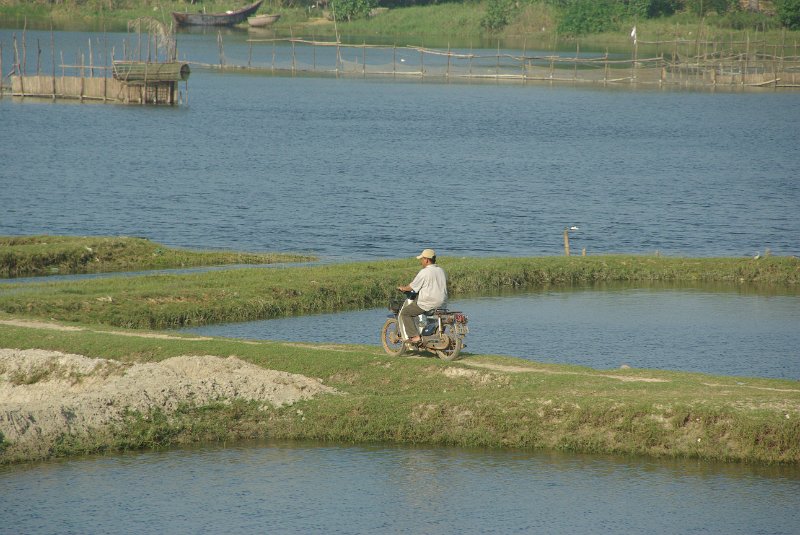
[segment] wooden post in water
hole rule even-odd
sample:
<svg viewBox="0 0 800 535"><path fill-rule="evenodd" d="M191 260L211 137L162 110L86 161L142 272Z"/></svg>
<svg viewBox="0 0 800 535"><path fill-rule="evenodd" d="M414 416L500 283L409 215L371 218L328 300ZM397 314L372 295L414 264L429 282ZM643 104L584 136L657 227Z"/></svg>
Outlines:
<svg viewBox="0 0 800 535"><path fill-rule="evenodd" d="M446 78L449 82L450 75L451 55L451 46L449 40L448 43L448 48L447 61Z"/></svg>
<svg viewBox="0 0 800 535"><path fill-rule="evenodd" d="M84 81L85 72L84 68L85 62L85 58L83 53L81 54L80 73L81 73L80 78L80 101L83 102L84 91L84 87L85 79Z"/></svg>
<svg viewBox="0 0 800 535"><path fill-rule="evenodd" d="M569 233L568 235L569 230L566 226L564 229L563 235L564 247L565 256L570 256L570 254Z"/></svg>
<svg viewBox="0 0 800 535"><path fill-rule="evenodd" d="M292 69L291 67L293 77L295 75L296 65L295 41L293 37L293 35L291 39L292 61Z"/></svg>
<svg viewBox="0 0 800 535"><path fill-rule="evenodd" d="M420 74L421 78L424 78L424 42L420 48Z"/></svg>
<svg viewBox="0 0 800 535"><path fill-rule="evenodd" d="M56 69L55 56L54 35L53 30L51 24L51 51L52 73L52 98L55 102L56 96Z"/></svg>
<svg viewBox="0 0 800 535"><path fill-rule="evenodd" d="M27 56L26 35L26 31L24 28L22 35L22 57L21 70L23 75L27 75ZM27 24L27 19L26 22Z"/></svg>
<svg viewBox="0 0 800 535"><path fill-rule="evenodd" d="M524 35L523 42L523 46L521 62L522 75L522 82L525 86L526 78L526 68L527 64L526 53L526 41L527 37Z"/></svg>
<svg viewBox="0 0 800 535"><path fill-rule="evenodd" d="M496 63L496 79L500 78L499 77L499 71L500 51L500 45L499 38L497 42Z"/></svg>
<svg viewBox="0 0 800 535"><path fill-rule="evenodd" d="M362 77L366 79L366 45L365 40L363 40L362 45Z"/></svg>
<svg viewBox="0 0 800 535"><path fill-rule="evenodd" d="M24 77L19 66L19 51L17 42L16 33L15 32L12 39L14 48L14 60L12 68L12 72L16 72L20 79L20 91L24 97Z"/></svg>
<svg viewBox="0 0 800 535"><path fill-rule="evenodd" d="M574 65L574 81L577 81L577 66L579 58L579 42L577 42L576 45L576 53Z"/></svg>
<svg viewBox="0 0 800 535"><path fill-rule="evenodd" d="M219 57L219 61L220 67L224 67L224 49L223 40L222 36L221 31L218 30L217 40Z"/></svg>
<svg viewBox="0 0 800 535"><path fill-rule="evenodd" d="M93 54L92 43L91 37L88 42L89 52L89 66L90 78L94 78Z"/></svg>

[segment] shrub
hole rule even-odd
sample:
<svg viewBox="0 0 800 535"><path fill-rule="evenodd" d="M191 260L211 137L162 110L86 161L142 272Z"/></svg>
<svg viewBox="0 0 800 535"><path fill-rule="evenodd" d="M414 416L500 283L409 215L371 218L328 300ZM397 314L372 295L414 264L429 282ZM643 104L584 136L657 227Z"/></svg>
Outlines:
<svg viewBox="0 0 800 535"><path fill-rule="evenodd" d="M574 35L582 35L592 33L599 33L618 30L621 16L625 13L625 6L620 2L613 0L564 0L561 4L558 27L559 32Z"/></svg>
<svg viewBox="0 0 800 535"><path fill-rule="evenodd" d="M515 0L488 0L486 13L481 22L481 26L490 31L495 31L503 28L511 22L512 16L516 6Z"/></svg>
<svg viewBox="0 0 800 535"><path fill-rule="evenodd" d="M800 30L800 0L777 0L775 5L777 18L784 27L791 30Z"/></svg>
<svg viewBox="0 0 800 535"><path fill-rule="evenodd" d="M354 19L363 18L367 17L372 9L377 6L377 0L331 0L330 4L332 7L337 19L350 21Z"/></svg>

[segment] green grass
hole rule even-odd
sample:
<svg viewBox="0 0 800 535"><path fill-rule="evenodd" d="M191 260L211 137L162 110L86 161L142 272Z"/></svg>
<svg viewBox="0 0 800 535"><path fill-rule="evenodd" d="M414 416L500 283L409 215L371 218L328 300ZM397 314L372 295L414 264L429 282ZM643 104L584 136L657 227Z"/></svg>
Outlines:
<svg viewBox="0 0 800 535"><path fill-rule="evenodd" d="M633 369L602 371L576 366L544 364L498 356L470 356L454 364L428 358L391 358L375 346L330 346L225 340L158 339L117 335L92 327L66 332L0 324L0 337L6 347L47 349L130 362L157 361L182 354L235 356L263 367L319 378L345 395L324 396L287 407L261 410L253 403L212 404L204 407L183 406L174 413L130 413L120 425L79 436L63 436L35 451L22 451L5 442L0 463L76 454L172 446L192 443L250 438L308 439L349 443L393 443L495 448L551 449L555 450L767 463L800 463L800 389L796 381L719 377L702 374ZM503 371L499 366L514 367L519 371Z"/></svg>
<svg viewBox="0 0 800 535"><path fill-rule="evenodd" d="M0 278L62 274L92 273L146 270L236 264L268 264L282 262L297 262L314 260L314 257L292 254L263 253L259 254L224 251L198 251L170 248L142 238L116 237L25 236L21 237L0 237Z"/></svg>
<svg viewBox="0 0 800 535"><path fill-rule="evenodd" d="M413 260L387 260L381 261L271 269L251 268L184 274L148 275L20 284L8 283L0 287L0 310L10 314L123 327L157 329L254 320L313 313L360 309L382 306L395 296L395 287L412 279L418 267ZM792 257L766 257L758 259L716 258L682 258L612 255L607 256L515 258L442 258L438 261L447 272L451 297L550 285L582 285L612 282L648 283L657 282L681 283L714 282L737 285L750 284L796 288L800 279L800 260Z"/></svg>
<svg viewBox="0 0 800 535"><path fill-rule="evenodd" d="M261 8L261 12L275 12L283 15L274 28L284 35L334 36L336 28L348 43L356 44L364 40L377 41L387 44L439 47L494 46L499 37L509 46L546 49L573 48L578 40L583 49L604 49L628 50L632 47L629 36L631 23L622 23L619 31L576 38L560 35L556 30L557 15L552 5L541 3L520 4L508 26L497 32L488 32L480 25L487 9L486 1L437 4L394 9L371 18L335 24L322 18L323 12L318 9L309 11L304 7L270 6ZM128 21L141 17L151 17L170 25L172 11L197 10L201 7L178 0L168 0L153 4L149 2L117 1L114 9L108 9L108 2L97 0L56 2L16 0L0 1L0 20L33 29L49 29L52 25L57 29L108 31L126 31ZM721 43L735 41L743 43L747 40L765 39L772 45L783 43L790 45L797 40L798 32L775 30L764 32L725 29L719 16L709 16L703 20L689 13L682 13L675 16L636 21L640 41L670 40L677 39L694 41L700 32L704 39ZM232 8L232 1L208 0L201 3L207 12L221 12ZM643 43L639 52L643 54L648 50ZM242 0L234 5L244 5L246 0Z"/></svg>

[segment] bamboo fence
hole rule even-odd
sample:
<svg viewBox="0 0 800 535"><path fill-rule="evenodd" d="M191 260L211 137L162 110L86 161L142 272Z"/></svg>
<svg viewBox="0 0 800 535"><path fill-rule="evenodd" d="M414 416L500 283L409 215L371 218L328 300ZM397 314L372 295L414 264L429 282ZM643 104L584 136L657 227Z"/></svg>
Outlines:
<svg viewBox="0 0 800 535"><path fill-rule="evenodd" d="M755 87L800 88L800 57L797 43L769 43L764 39L726 42L677 39L633 42L629 53L583 53L578 43L574 53L542 53L503 49L477 51L427 48L420 46L393 46L358 44L279 37L248 39L248 53L246 62L230 62L225 58L221 32L217 39L220 53L218 63L196 63L209 68L265 71L285 75L309 74L341 76L382 76L452 80L483 80L527 82L621 84L684 87Z"/></svg>
<svg viewBox="0 0 800 535"><path fill-rule="evenodd" d="M289 37L278 37L272 32L261 37L253 34L247 41L246 58L240 47L228 47L238 58L231 61L226 56L222 32L217 32L218 62L187 61L192 65L218 70L244 70L286 75L385 77L450 81L488 81L516 83L558 83L671 87L724 88L800 88L800 56L797 42L787 43L784 33L780 43L770 43L765 38L719 41L695 39L632 40L629 51L610 53L583 52L576 43L574 52L549 52L501 49L499 43L495 50L441 49L411 46L356 44ZM51 32L51 65L47 74L39 59L42 55L41 45L37 42L35 75L27 75L27 48L23 32L20 43L15 34L13 39L12 91L14 95L108 99L115 100L136 99L135 94L124 95L118 90L109 92L116 52L88 41L88 53L79 52L75 62L66 62L62 52L58 66ZM150 29L145 37L137 27L137 43L132 47L126 41L122 54L123 60L159 61L159 52L165 49L165 62L177 54L174 39L165 46L160 40L165 37ZM139 102L159 101L159 94L143 94L140 90ZM3 73L3 46L0 42L0 73Z"/></svg>
<svg viewBox="0 0 800 535"><path fill-rule="evenodd" d="M98 50L98 43L89 38L87 51L78 50L74 64L65 60L63 52L58 53L58 63L53 31L50 38L50 62L49 69L41 64L42 47L37 39L35 69L29 74L28 47L25 30L20 37L13 35L13 64L8 74L0 74L0 97L8 91L13 96L64 99L92 100L144 104L174 104L183 102L183 94L177 90L177 81L186 81L186 96L188 100L189 65L174 62L175 52L174 37L156 21L154 26L138 19L131 24L137 31L137 43L134 48L125 43L121 60L115 60L115 49L109 50L102 42ZM3 69L3 46L0 42L0 73L6 73ZM141 27L146 27L147 35L143 38ZM10 80L10 85L5 84L6 77Z"/></svg>

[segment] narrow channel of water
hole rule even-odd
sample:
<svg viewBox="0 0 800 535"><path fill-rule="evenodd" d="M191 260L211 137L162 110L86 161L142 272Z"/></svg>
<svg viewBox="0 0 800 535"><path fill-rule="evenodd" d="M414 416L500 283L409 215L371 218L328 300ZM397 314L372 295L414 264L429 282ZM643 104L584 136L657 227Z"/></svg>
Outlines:
<svg viewBox="0 0 800 535"><path fill-rule="evenodd" d="M59 533L232 533L413 533L424 534L503 533L615 533L796 534L800 519L800 473L796 467L766 467L686 461L660 461L593 456L458 449L375 446L340 446L310 443L272 442L78 459L27 466L0 468L0 533L30 534Z"/></svg>
<svg viewBox="0 0 800 535"><path fill-rule="evenodd" d="M641 288L617 286L591 289L554 289L476 298L451 300L450 307L466 312L471 320L466 352L474 354L505 354L542 362L574 364L598 368L617 368L624 364L632 367L689 371L725 375L768 377L800 380L800 294L770 295L733 287ZM193 328L183 332L239 338L370 344L380 344L379 330L389 311L383 309L365 310Z"/></svg>

